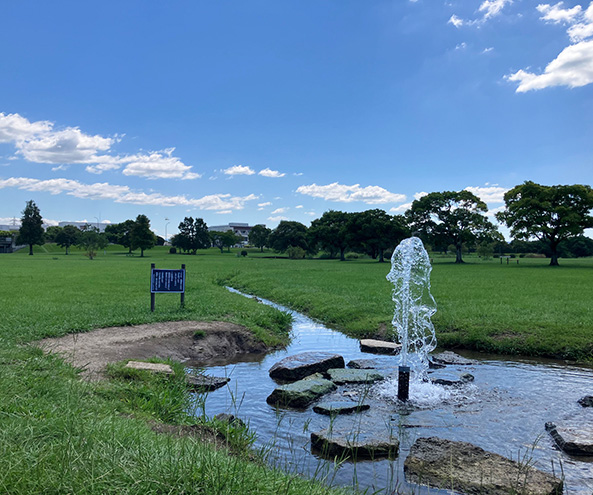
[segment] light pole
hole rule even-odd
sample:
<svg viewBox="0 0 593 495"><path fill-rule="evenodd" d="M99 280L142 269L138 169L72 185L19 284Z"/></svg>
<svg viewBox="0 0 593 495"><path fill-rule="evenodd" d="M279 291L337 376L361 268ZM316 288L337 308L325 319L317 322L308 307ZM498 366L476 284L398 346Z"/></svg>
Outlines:
<svg viewBox="0 0 593 495"><path fill-rule="evenodd" d="M99 218L95 216L94 218L97 220L97 228L100 232L100 220Z"/></svg>
<svg viewBox="0 0 593 495"><path fill-rule="evenodd" d="M168 241L167 236L167 225L170 223L168 218L165 218L166 223L165 226L165 243L169 242Z"/></svg>

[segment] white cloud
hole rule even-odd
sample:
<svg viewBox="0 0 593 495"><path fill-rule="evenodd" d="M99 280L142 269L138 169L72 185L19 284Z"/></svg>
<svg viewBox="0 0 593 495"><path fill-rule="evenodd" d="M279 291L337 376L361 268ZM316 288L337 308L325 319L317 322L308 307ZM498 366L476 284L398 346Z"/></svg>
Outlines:
<svg viewBox="0 0 593 495"><path fill-rule="evenodd" d="M242 197L225 194L216 194L205 196L201 198L189 198L183 195L175 196L168 196L158 193L148 193L132 191L128 186L122 186L105 183L84 184L78 181L63 178L44 180L20 177L0 180L0 189L11 187L28 191L47 192L54 195L65 194L79 198L93 200L109 200L119 203L165 206L184 206L217 211L243 209L246 202L254 200L259 197L252 194Z"/></svg>
<svg viewBox="0 0 593 495"><path fill-rule="evenodd" d="M280 173L279 171L271 170L270 168L266 168L262 170L258 173L258 174L265 177L273 178L277 178L284 177L286 173Z"/></svg>
<svg viewBox="0 0 593 495"><path fill-rule="evenodd" d="M413 195L415 199L420 199L420 198L425 196L429 194L428 192L420 191L422 192L417 192Z"/></svg>
<svg viewBox="0 0 593 495"><path fill-rule="evenodd" d="M552 6L548 4L540 4L535 8L544 15L539 19L557 24L558 23L572 23L577 16L582 12L582 8L579 4L570 9L563 9L564 2L561 1Z"/></svg>
<svg viewBox="0 0 593 495"><path fill-rule="evenodd" d="M258 207L264 208L263 207L269 206L273 203L269 202L264 202L262 203L258 203Z"/></svg>
<svg viewBox="0 0 593 495"><path fill-rule="evenodd" d="M584 41L567 47L558 55L556 59L549 63L543 73L539 75L522 70L520 70L513 74L506 76L506 79L512 82L519 82L516 92L526 92L532 90L537 90L555 86L567 86L571 88L584 86L593 82L593 41Z"/></svg>
<svg viewBox="0 0 593 495"><path fill-rule="evenodd" d="M179 158L172 156L174 149L173 147L162 152L152 152L149 154L140 154L126 157L121 160L128 163L123 171L124 175L140 176L152 179L169 178L178 178L184 180L200 178L200 174L190 172L192 167L184 164Z"/></svg>
<svg viewBox="0 0 593 495"><path fill-rule="evenodd" d="M459 28L464 25L464 20L458 17L457 15L453 14L450 18L448 22L457 28Z"/></svg>
<svg viewBox="0 0 593 495"><path fill-rule="evenodd" d="M493 47L490 47L486 48L480 53L485 54L492 52L494 49Z"/></svg>
<svg viewBox="0 0 593 495"><path fill-rule="evenodd" d="M307 211L309 212L305 212L305 214L310 216L314 216L317 214L313 211Z"/></svg>
<svg viewBox="0 0 593 495"><path fill-rule="evenodd" d="M60 166L52 167L51 170L54 171L63 171L68 169L69 167L65 165L58 165Z"/></svg>
<svg viewBox="0 0 593 495"><path fill-rule="evenodd" d="M224 174L233 176L236 175L251 175L255 174L255 171L248 166L236 165L223 170Z"/></svg>
<svg viewBox="0 0 593 495"><path fill-rule="evenodd" d="M282 216L274 216L276 217L271 216L267 218L269 219L268 220L272 222L279 222L283 220L290 220L286 217Z"/></svg>
<svg viewBox="0 0 593 495"><path fill-rule="evenodd" d="M299 209L301 209L305 207L302 205L298 205L294 208Z"/></svg>
<svg viewBox="0 0 593 495"><path fill-rule="evenodd" d="M461 44L456 45L455 50L462 50L467 48L467 43L465 42L459 43Z"/></svg>
<svg viewBox="0 0 593 495"><path fill-rule="evenodd" d="M469 191L478 197L483 201L488 204L495 203L504 203L504 195L509 189L503 187L497 186L485 186L487 187L479 186L475 187L471 186L464 189Z"/></svg>
<svg viewBox="0 0 593 495"><path fill-rule="evenodd" d="M411 207L412 203L411 202L409 203L405 203L400 205L396 207L391 208L389 211L391 213L403 213L409 209Z"/></svg>
<svg viewBox="0 0 593 495"><path fill-rule="evenodd" d="M478 10L484 14L483 20L486 20L495 16L499 15L504 7L509 4L512 4L512 0L485 0L480 6Z"/></svg>
<svg viewBox="0 0 593 495"><path fill-rule="evenodd" d="M329 201L348 203L358 201L368 204L380 204L394 202L402 202L406 200L406 195L400 194L392 193L379 186L372 186L362 187L358 184L350 185L343 185L336 182L328 185L319 185L315 184L300 186L295 192Z"/></svg>
<svg viewBox="0 0 593 495"><path fill-rule="evenodd" d="M215 212L215 214L229 214L233 213L233 210L223 210Z"/></svg>
<svg viewBox="0 0 593 495"><path fill-rule="evenodd" d="M0 142L4 143L17 142L22 142L33 137L38 134L51 131L53 124L47 121L42 121L32 122L18 114L8 114L0 113Z"/></svg>
<svg viewBox="0 0 593 495"><path fill-rule="evenodd" d="M279 208L271 212L271 215L275 215L279 214L284 213L288 210L288 208L282 207L283 208Z"/></svg>
<svg viewBox="0 0 593 495"><path fill-rule="evenodd" d="M486 216L495 221L497 221L496 217L495 216L497 213L505 210L505 205L503 205L498 207L490 209L486 212Z"/></svg>

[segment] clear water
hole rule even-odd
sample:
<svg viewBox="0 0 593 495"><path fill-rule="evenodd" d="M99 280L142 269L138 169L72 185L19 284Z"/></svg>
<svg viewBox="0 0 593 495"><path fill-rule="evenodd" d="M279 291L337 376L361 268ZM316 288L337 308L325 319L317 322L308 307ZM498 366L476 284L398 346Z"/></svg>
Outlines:
<svg viewBox="0 0 593 495"><path fill-rule="evenodd" d="M570 457L557 450L544 428L545 422L552 421L560 425L568 423L593 423L593 408L583 408L576 402L581 396L593 394L593 369L550 361L546 362L463 354L479 361L477 365L446 368L446 372L472 373L475 377L474 382L457 390L436 386L416 388L412 383L410 394L414 406L404 411L396 402L382 398L386 388L395 387L394 383L378 384L363 391L354 387L340 387L337 393L365 395L372 403L372 409L359 415L361 423L382 421L389 424L400 438L400 451L398 459L354 462L347 461L337 466L312 454L310 448L310 432L327 428L331 419L313 412L311 407L303 411L275 409L266 403L266 398L277 385L268 375L269 367L284 357L306 351L328 351L340 354L347 360L365 358L378 360L383 371L395 371L395 358L361 353L357 341L286 308L265 300L261 301L293 315L292 343L284 350L277 351L253 360L222 366L207 366L206 373L214 375L232 377L228 386L210 393L205 402L205 412L209 417L224 412L233 414L248 422L257 435L256 447L264 449L269 455L269 462L286 470L321 479L330 484L355 487L372 493L379 489L383 493L448 493L425 489L405 483L402 465L415 438L432 436L469 442L512 459L530 459L541 469L565 478L565 494L593 494L593 459Z"/></svg>

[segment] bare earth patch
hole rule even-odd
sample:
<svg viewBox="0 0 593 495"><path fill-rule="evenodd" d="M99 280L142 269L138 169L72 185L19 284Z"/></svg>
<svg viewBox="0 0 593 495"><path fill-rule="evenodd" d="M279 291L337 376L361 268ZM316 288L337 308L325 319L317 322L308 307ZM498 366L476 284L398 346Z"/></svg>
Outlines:
<svg viewBox="0 0 593 495"><path fill-rule="evenodd" d="M246 328L232 323L222 322L178 321L130 326L102 328L90 332L71 334L58 338L47 338L35 343L46 351L59 354L76 367L81 368L85 376L91 380L100 379L108 363L126 360L141 360L155 357L163 359L169 358L194 365L228 361L240 354L253 353L260 354L268 350L264 344L255 340L252 334ZM196 331L200 337L195 337Z"/></svg>

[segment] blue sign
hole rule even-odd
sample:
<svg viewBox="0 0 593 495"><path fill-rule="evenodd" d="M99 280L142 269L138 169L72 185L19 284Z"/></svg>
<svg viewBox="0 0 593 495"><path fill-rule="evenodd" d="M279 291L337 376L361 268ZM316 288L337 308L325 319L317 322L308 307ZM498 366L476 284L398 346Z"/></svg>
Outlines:
<svg viewBox="0 0 593 495"><path fill-rule="evenodd" d="M185 269L151 269L151 293L185 293Z"/></svg>

